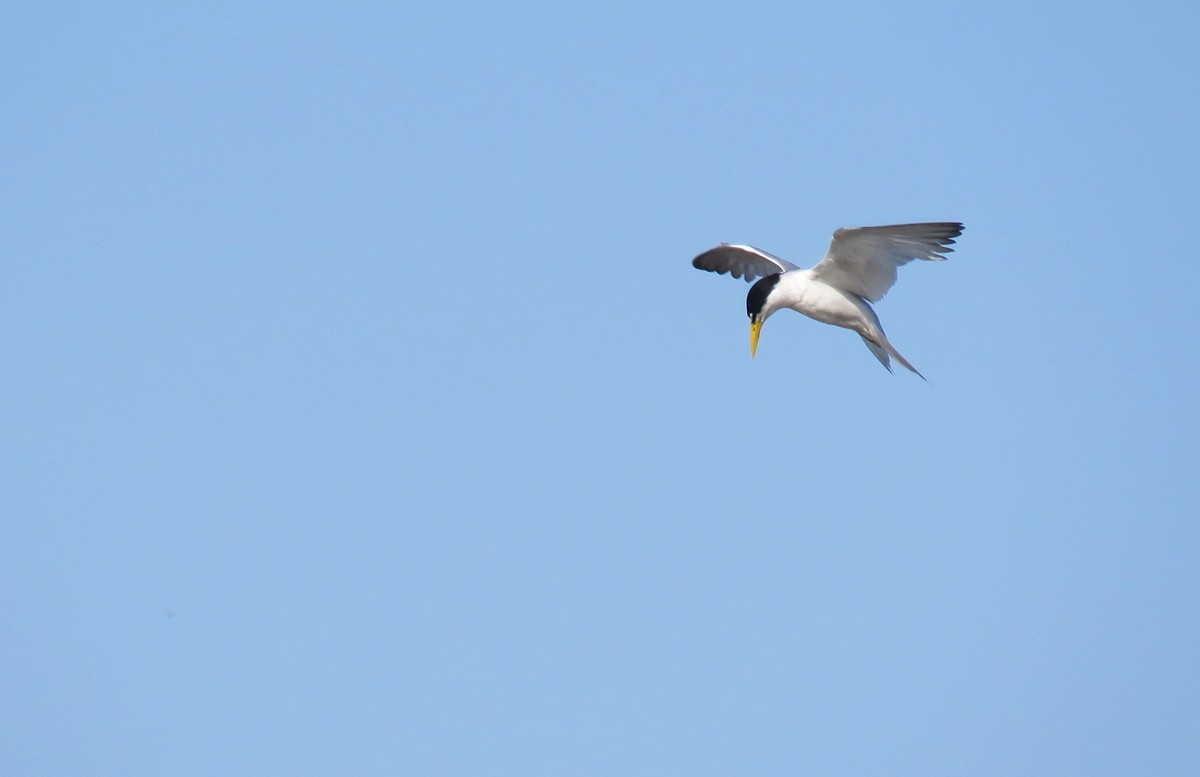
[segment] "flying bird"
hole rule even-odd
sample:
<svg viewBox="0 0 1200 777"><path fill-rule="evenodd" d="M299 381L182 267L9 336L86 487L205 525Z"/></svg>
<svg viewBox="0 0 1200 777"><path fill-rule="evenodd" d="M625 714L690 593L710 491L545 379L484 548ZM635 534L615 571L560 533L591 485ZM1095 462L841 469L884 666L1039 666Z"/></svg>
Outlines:
<svg viewBox="0 0 1200 777"><path fill-rule="evenodd" d="M755 355L761 327L766 319L781 308L791 308L815 320L856 331L876 358L891 372L891 357L924 380L924 376L891 345L870 303L881 300L897 281L897 268L913 260L944 260L964 227L958 221L862 227L849 227L836 230L824 258L808 270L760 249L748 245L721 244L695 257L692 263L698 269L729 275L751 282L762 276L749 290L746 303L750 324L750 354Z"/></svg>

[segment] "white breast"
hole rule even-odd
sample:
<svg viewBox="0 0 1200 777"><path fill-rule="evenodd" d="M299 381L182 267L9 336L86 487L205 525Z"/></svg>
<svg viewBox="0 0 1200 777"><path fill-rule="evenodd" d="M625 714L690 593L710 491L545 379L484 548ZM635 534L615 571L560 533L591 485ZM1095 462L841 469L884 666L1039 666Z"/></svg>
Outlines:
<svg viewBox="0 0 1200 777"><path fill-rule="evenodd" d="M817 321L862 332L864 327L878 320L866 302L856 296L842 291L813 278L810 269L783 274L773 293L773 303L777 299L780 307L789 307Z"/></svg>

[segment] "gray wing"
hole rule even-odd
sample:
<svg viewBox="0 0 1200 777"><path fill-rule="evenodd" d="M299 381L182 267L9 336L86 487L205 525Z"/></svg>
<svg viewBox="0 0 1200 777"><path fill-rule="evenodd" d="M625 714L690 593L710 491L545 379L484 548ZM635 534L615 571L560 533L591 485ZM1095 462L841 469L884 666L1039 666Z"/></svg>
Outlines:
<svg viewBox="0 0 1200 777"><path fill-rule="evenodd" d="M728 273L735 278L744 278L748 283L760 276L765 276L798 269L798 266L764 251L750 246L723 243L697 256L692 261L694 268L722 274Z"/></svg>
<svg viewBox="0 0 1200 777"><path fill-rule="evenodd" d="M826 255L812 270L813 277L835 287L858 295L870 301L879 301L890 289L897 280L897 268L915 259L945 260L944 254L954 251L950 247L963 230L963 224L956 222L939 222L836 229Z"/></svg>

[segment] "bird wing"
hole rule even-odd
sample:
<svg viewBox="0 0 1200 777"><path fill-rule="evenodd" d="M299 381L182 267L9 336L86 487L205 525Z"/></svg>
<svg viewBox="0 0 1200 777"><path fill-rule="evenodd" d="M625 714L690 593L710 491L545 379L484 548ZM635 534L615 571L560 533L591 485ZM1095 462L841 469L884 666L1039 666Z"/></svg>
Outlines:
<svg viewBox="0 0 1200 777"><path fill-rule="evenodd" d="M891 288L897 280L897 268L915 259L944 260L943 254L954 251L949 247L962 232L963 224L955 222L941 222L843 228L835 231L829 247L823 259L812 268L813 277L835 287L858 295L870 301L879 301Z"/></svg>
<svg viewBox="0 0 1200 777"><path fill-rule="evenodd" d="M744 278L748 283L759 277L800 269L798 266L764 251L750 246L723 243L697 256L691 262L695 268L721 274L728 273L735 278Z"/></svg>

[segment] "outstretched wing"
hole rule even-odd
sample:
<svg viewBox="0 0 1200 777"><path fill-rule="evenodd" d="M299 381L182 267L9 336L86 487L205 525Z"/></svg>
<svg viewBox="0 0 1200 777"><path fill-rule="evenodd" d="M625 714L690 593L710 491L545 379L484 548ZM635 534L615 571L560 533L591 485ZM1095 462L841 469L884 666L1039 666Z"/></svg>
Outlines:
<svg viewBox="0 0 1200 777"><path fill-rule="evenodd" d="M800 268L796 265L759 249L749 246L723 243L693 258L692 264L695 268L718 273L728 273L735 278L744 278L748 283L760 276L766 276Z"/></svg>
<svg viewBox="0 0 1200 777"><path fill-rule="evenodd" d="M950 247L963 230L963 224L956 222L939 222L865 227L844 228L836 230L826 255L812 270L813 277L835 287L858 295L870 301L879 301L891 288L897 280L897 268L915 259L944 260L943 254L954 251Z"/></svg>

